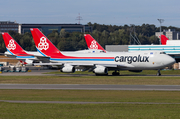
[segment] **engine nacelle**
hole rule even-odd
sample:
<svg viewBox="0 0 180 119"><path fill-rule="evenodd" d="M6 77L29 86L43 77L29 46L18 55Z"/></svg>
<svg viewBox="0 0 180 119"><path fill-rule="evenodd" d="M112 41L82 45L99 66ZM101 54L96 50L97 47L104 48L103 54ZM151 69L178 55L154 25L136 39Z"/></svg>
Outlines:
<svg viewBox="0 0 180 119"><path fill-rule="evenodd" d="M73 66L64 66L61 70L61 72L67 73L71 73L75 72L75 67Z"/></svg>
<svg viewBox="0 0 180 119"><path fill-rule="evenodd" d="M93 71L94 73L99 74L107 74L108 73L108 69L106 67L102 66L100 66L96 67Z"/></svg>

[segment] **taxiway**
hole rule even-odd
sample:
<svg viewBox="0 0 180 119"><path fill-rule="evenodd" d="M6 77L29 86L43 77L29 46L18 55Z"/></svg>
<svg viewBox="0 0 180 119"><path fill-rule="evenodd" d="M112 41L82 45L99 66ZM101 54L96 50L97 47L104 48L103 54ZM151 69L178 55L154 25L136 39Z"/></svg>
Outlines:
<svg viewBox="0 0 180 119"><path fill-rule="evenodd" d="M102 84L100 85L96 85L78 84L0 84L0 89L44 89L48 90L52 89L61 90L145 90L166 91L180 91L180 86L178 85L106 85Z"/></svg>

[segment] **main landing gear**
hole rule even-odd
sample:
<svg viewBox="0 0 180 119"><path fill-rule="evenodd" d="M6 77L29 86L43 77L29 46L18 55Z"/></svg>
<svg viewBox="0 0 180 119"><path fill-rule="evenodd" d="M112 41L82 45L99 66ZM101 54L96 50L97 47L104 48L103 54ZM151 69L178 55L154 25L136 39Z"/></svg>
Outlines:
<svg viewBox="0 0 180 119"><path fill-rule="evenodd" d="M157 76L161 76L160 68L157 73Z"/></svg>
<svg viewBox="0 0 180 119"><path fill-rule="evenodd" d="M112 72L113 77L114 76L116 76L120 75L119 71L116 71Z"/></svg>
<svg viewBox="0 0 180 119"><path fill-rule="evenodd" d="M95 73L96 76L108 76L108 73L104 74L99 74Z"/></svg>

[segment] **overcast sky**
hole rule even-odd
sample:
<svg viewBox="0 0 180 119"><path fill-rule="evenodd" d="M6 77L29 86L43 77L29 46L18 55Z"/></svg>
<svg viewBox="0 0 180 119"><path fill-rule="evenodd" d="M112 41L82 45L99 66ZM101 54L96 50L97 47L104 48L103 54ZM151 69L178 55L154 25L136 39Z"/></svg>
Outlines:
<svg viewBox="0 0 180 119"><path fill-rule="evenodd" d="M128 25L133 24L137 25L148 24L155 24L158 28L160 24L157 19L162 19L166 20L161 24L164 26L171 26L180 27L180 0L0 0L0 21L15 21L18 23L70 23L74 24L79 22L75 19L78 17L79 13L83 20L81 20L81 24L86 24L89 22L110 25L123 25L127 24Z"/></svg>

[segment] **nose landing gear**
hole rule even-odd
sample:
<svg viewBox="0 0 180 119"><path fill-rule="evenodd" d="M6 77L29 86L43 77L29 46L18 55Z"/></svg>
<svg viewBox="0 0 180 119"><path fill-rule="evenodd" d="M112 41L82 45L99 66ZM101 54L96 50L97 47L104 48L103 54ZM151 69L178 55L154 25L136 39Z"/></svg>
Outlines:
<svg viewBox="0 0 180 119"><path fill-rule="evenodd" d="M157 73L157 76L161 76L160 68Z"/></svg>

